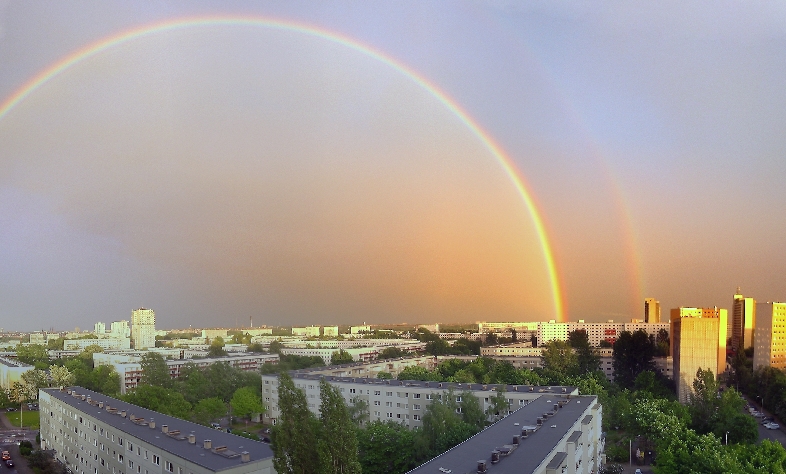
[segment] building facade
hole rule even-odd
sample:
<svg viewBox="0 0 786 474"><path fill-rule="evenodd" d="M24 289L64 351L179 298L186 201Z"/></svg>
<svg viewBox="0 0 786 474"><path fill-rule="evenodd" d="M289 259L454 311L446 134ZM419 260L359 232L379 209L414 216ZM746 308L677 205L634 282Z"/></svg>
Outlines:
<svg viewBox="0 0 786 474"><path fill-rule="evenodd" d="M306 327L292 327L292 335L296 336L309 337L320 337L320 326L308 326Z"/></svg>
<svg viewBox="0 0 786 474"><path fill-rule="evenodd" d="M742 295L739 287L734 296L731 323L731 331L729 335L731 338L731 347L735 352L753 347L754 343L754 330L756 323L756 301L752 298L747 298Z"/></svg>
<svg viewBox="0 0 786 474"><path fill-rule="evenodd" d="M673 361L673 376L676 383L679 401L686 404L692 391L692 385L697 373L698 369L709 370L716 376L726 371L727 310L715 308L690 308L683 307L671 309L671 350Z"/></svg>
<svg viewBox="0 0 786 474"><path fill-rule="evenodd" d="M34 366L22 362L8 357L0 357L0 389L8 390L11 389L14 383L23 381L21 375L30 370L34 370Z"/></svg>
<svg viewBox="0 0 786 474"><path fill-rule="evenodd" d="M757 317L754 339L755 344L753 366L754 370L765 367L774 367L780 369L786 369L786 303L774 302L756 303L756 313Z"/></svg>
<svg viewBox="0 0 786 474"><path fill-rule="evenodd" d="M269 445L226 433L146 409L79 387L65 389L42 389L39 393L40 435L42 449L53 450L56 458L75 474L270 474L275 473L272 462L273 454Z"/></svg>
<svg viewBox="0 0 786 474"><path fill-rule="evenodd" d="M644 323L660 323L661 315L661 310L659 301L658 301L653 298L645 298L644 305Z"/></svg>
<svg viewBox="0 0 786 474"><path fill-rule="evenodd" d="M132 311L131 324L131 341L134 349L140 350L155 347L155 313L152 309L140 308Z"/></svg>
<svg viewBox="0 0 786 474"><path fill-rule="evenodd" d="M128 350L131 346L130 338L102 338L100 339L67 339L63 341L64 345L63 350L75 350L82 351L87 347L93 345L101 347L104 350Z"/></svg>

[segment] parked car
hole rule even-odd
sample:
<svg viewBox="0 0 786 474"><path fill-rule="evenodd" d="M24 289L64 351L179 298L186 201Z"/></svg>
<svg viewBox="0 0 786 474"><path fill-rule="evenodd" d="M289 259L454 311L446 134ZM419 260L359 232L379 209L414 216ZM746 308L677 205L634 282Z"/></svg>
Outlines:
<svg viewBox="0 0 786 474"><path fill-rule="evenodd" d="M768 429L775 430L780 428L779 424L773 422L765 425L764 426Z"/></svg>
<svg viewBox="0 0 786 474"><path fill-rule="evenodd" d="M10 468L14 467L14 464L12 460L11 459L7 459L6 461L5 459L5 463L8 468Z"/></svg>
<svg viewBox="0 0 786 474"><path fill-rule="evenodd" d="M10 407L6 409L7 412L11 412L16 411L16 408L14 407Z"/></svg>
<svg viewBox="0 0 786 474"><path fill-rule="evenodd" d="M211 424L211 428L215 429L219 429L221 428L219 423L214 422L212 423Z"/></svg>
<svg viewBox="0 0 786 474"><path fill-rule="evenodd" d="M10 460L10 455L9 451L5 450L3 451L2 452L2 460Z"/></svg>

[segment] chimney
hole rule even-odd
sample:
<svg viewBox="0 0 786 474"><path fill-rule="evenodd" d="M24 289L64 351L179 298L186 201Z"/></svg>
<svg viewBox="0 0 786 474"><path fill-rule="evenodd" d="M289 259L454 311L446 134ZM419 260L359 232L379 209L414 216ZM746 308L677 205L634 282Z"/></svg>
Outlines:
<svg viewBox="0 0 786 474"><path fill-rule="evenodd" d="M153 429L157 426L156 425L155 421L151 419L148 425L151 429Z"/></svg>
<svg viewBox="0 0 786 474"><path fill-rule="evenodd" d="M211 449L212 447L212 441L208 439L204 439L206 440L203 440L203 448L206 449Z"/></svg>
<svg viewBox="0 0 786 474"><path fill-rule="evenodd" d="M168 433L168 425L162 423L161 428L162 433Z"/></svg>
<svg viewBox="0 0 786 474"><path fill-rule="evenodd" d="M103 401L99 401L98 404L99 408L104 408L104 403Z"/></svg>
<svg viewBox="0 0 786 474"><path fill-rule="evenodd" d="M85 396L87 395L81 395L81 400L84 401L85 401L87 397Z"/></svg>
<svg viewBox="0 0 786 474"><path fill-rule="evenodd" d="M241 453L241 462L245 463L250 462L250 454L248 451L244 451L242 452Z"/></svg>
<svg viewBox="0 0 786 474"><path fill-rule="evenodd" d="M189 433L188 440L189 444L195 444L195 440L196 440L195 436L192 432L190 435Z"/></svg>
<svg viewBox="0 0 786 474"><path fill-rule="evenodd" d="M518 446L519 444L519 436L513 436L513 445Z"/></svg>
<svg viewBox="0 0 786 474"><path fill-rule="evenodd" d="M126 410L122 410L120 414L124 419L127 415L127 414Z"/></svg>

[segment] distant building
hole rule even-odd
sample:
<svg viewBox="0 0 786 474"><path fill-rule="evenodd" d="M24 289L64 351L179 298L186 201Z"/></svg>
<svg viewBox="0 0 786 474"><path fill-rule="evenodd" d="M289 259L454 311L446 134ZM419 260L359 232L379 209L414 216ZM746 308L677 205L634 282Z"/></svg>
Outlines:
<svg viewBox="0 0 786 474"><path fill-rule="evenodd" d="M35 333L31 333L30 336L29 342L30 344L41 345L46 345L46 333L44 332L37 332Z"/></svg>
<svg viewBox="0 0 786 474"><path fill-rule="evenodd" d="M130 339L131 334L129 325L127 320L118 321L112 322L110 328L110 332L113 337L129 337Z"/></svg>
<svg viewBox="0 0 786 474"><path fill-rule="evenodd" d="M78 474L160 473L197 474L270 474L275 472L272 461L273 453L269 445L156 412L79 387L73 387L66 389L43 389L39 391L41 448L52 452L68 471Z"/></svg>
<svg viewBox="0 0 786 474"><path fill-rule="evenodd" d="M323 335L327 337L338 337L339 333L339 331L338 326L324 326L323 329Z"/></svg>
<svg viewBox="0 0 786 474"><path fill-rule="evenodd" d="M64 340L64 345L63 350L76 350L81 351L90 346L95 345L100 347L104 350L125 350L130 349L130 338L97 338L95 339L68 339Z"/></svg>
<svg viewBox="0 0 786 474"><path fill-rule="evenodd" d="M131 324L131 339L133 347L138 350L155 347L155 313L152 309L140 308L132 311Z"/></svg>
<svg viewBox="0 0 786 474"><path fill-rule="evenodd" d="M253 336L272 335L273 328L247 328L249 329L244 329L243 332L248 334L251 336Z"/></svg>
<svg viewBox="0 0 786 474"><path fill-rule="evenodd" d="M752 298L747 298L742 295L739 286L734 296L731 323L731 331L729 335L731 338L731 347L735 352L753 347L754 343L754 329L756 326L756 301Z"/></svg>
<svg viewBox="0 0 786 474"><path fill-rule="evenodd" d="M313 337L320 337L320 326L308 326L306 327L292 327L292 334L296 336Z"/></svg>
<svg viewBox="0 0 786 474"><path fill-rule="evenodd" d="M780 369L786 369L786 303L778 302L756 303L756 326L754 338L754 355L753 366L754 370L765 367L772 367Z"/></svg>
<svg viewBox="0 0 786 474"><path fill-rule="evenodd" d="M100 337L106 333L106 327L105 323L101 322L97 322L94 326L94 331L97 336Z"/></svg>
<svg viewBox="0 0 786 474"><path fill-rule="evenodd" d="M11 389L15 382L21 382L22 380L21 376L26 372L34 369L34 366L22 362L15 359L4 357L0 357L0 389L7 390Z"/></svg>
<svg viewBox="0 0 786 474"><path fill-rule="evenodd" d="M658 301L653 298L645 298L644 305L644 322L649 323L659 323L661 318L661 310L659 301Z"/></svg>
<svg viewBox="0 0 786 474"><path fill-rule="evenodd" d="M364 326L351 326L350 329L350 334L357 334L370 333L371 331L371 327L367 325L362 325Z"/></svg>
<svg viewBox="0 0 786 474"><path fill-rule="evenodd" d="M203 329L201 332L201 336L208 339L212 340L218 337L220 337L225 340L228 338L228 329Z"/></svg>
<svg viewBox="0 0 786 474"><path fill-rule="evenodd" d="M713 308L690 308L682 307L671 310L671 351L673 359L673 373L676 384L679 401L685 403L689 401L689 397L698 369L709 370L717 376L726 370L727 309Z"/></svg>

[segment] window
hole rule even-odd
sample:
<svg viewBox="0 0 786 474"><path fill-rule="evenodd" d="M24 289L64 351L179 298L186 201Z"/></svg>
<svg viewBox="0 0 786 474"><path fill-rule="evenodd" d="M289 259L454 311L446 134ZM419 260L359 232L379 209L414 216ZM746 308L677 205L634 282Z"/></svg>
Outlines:
<svg viewBox="0 0 786 474"><path fill-rule="evenodd" d="M388 407L392 407L392 402L388 401L387 403L386 401L386 406Z"/></svg>
<svg viewBox="0 0 786 474"><path fill-rule="evenodd" d="M134 462L133 461L129 459L128 462L128 464L129 468L133 469L134 466Z"/></svg>
<svg viewBox="0 0 786 474"><path fill-rule="evenodd" d="M414 414L413 417L414 420L420 420L421 418L422 417L418 414Z"/></svg>
<svg viewBox="0 0 786 474"><path fill-rule="evenodd" d="M121 464L122 463L124 462L124 458L122 454L119 454L118 456L118 460Z"/></svg>
<svg viewBox="0 0 786 474"><path fill-rule="evenodd" d="M462 402L462 397L460 396L456 396L456 401L458 402Z"/></svg>
<svg viewBox="0 0 786 474"><path fill-rule="evenodd" d="M414 395L413 393L413 398L418 399L422 398L420 393L415 393Z"/></svg>
<svg viewBox="0 0 786 474"><path fill-rule="evenodd" d="M381 391L374 391L374 395L378 396L381 395Z"/></svg>
<svg viewBox="0 0 786 474"><path fill-rule="evenodd" d="M156 465L160 465L160 457L157 455L153 455L152 458L153 463Z"/></svg>
<svg viewBox="0 0 786 474"><path fill-rule="evenodd" d="M421 409L421 405L417 404L414 404L413 407L414 410L419 410Z"/></svg>
<svg viewBox="0 0 786 474"><path fill-rule="evenodd" d="M128 450L133 451L133 444L130 442L128 442L127 445Z"/></svg>
<svg viewBox="0 0 786 474"><path fill-rule="evenodd" d="M165 463L165 467L166 471L171 472L175 471L174 470L173 464L171 462L167 461Z"/></svg>
<svg viewBox="0 0 786 474"><path fill-rule="evenodd" d="M393 393L394 392L386 392L386 396L391 397L392 397Z"/></svg>
<svg viewBox="0 0 786 474"><path fill-rule="evenodd" d="M426 399L428 400L432 400L433 398L433 394L426 394Z"/></svg>
<svg viewBox="0 0 786 474"><path fill-rule="evenodd" d="M375 406L380 406L381 404L381 402L377 400L375 400L374 403Z"/></svg>

